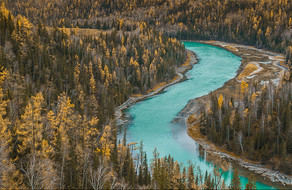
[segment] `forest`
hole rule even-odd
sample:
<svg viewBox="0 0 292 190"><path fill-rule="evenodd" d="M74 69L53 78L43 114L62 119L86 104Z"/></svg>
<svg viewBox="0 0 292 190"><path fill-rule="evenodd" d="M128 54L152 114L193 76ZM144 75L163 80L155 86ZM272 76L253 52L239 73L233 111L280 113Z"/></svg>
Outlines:
<svg viewBox="0 0 292 190"><path fill-rule="evenodd" d="M56 27L47 27L40 22L36 27L27 19L19 14L16 18L2 3L0 11L0 40L1 86L0 90L1 156L1 188L29 188L33 189L48 188L90 188L99 189L103 187L130 185L136 185L137 174L128 144L124 143L118 143L116 137L116 126L114 122L114 108L122 103L133 93L144 93L158 82L170 80L175 76L174 67L179 63L183 63L185 56L184 47L176 39L167 37L152 29L142 24L135 34L121 33L115 30L107 34L94 37L82 37L67 33L63 30ZM150 179L147 167L145 171L145 182L140 181L140 185L150 185ZM143 172L138 172L140 176L144 177Z"/></svg>
<svg viewBox="0 0 292 190"><path fill-rule="evenodd" d="M113 28L124 31L132 31L136 29L137 23L143 23L162 32L167 36L174 37L181 40L218 40L249 45L277 52L283 53L287 55L287 62L290 67L292 66L291 56L292 48L292 4L287 0L179 0L104 0L100 1L86 0L40 1L27 0L23 1L17 0L2 0L15 15L23 15L28 18L32 23L36 24L42 21L51 26L74 28L88 28L104 30L108 30Z"/></svg>
<svg viewBox="0 0 292 190"><path fill-rule="evenodd" d="M75 0L53 1L11 0L7 1L8 6L14 13L23 15L27 17L34 23L38 23L40 19L51 25L56 25L60 27L75 27L84 28L107 29L115 27L118 29L129 31L135 27L132 22L143 22L156 28L170 36L174 36L179 39L190 40L218 40L243 44L252 45L261 48L284 53L289 50L288 46L292 46L291 37L292 33L291 29L292 25L292 4L287 0L180 0L104 0L100 1L84 0L86 1Z"/></svg>
<svg viewBox="0 0 292 190"><path fill-rule="evenodd" d="M269 165L275 170L279 170L290 175L292 170L292 119L291 105L292 97L292 82L287 82L279 87L271 83L262 87L257 83L249 85L243 81L237 91L237 97L230 95L226 97L213 95L210 101L210 105L206 105L203 109L200 119L200 130L202 134L207 136L210 141L221 147L236 154L254 161Z"/></svg>
<svg viewBox="0 0 292 190"><path fill-rule="evenodd" d="M160 158L158 153L154 151L154 159L148 161L147 156L143 151L143 145L117 140L117 127L114 114L115 108L127 100L131 95L144 94L160 82L168 82L176 76L175 69L186 60L186 50L179 40L219 40L250 45L286 54L286 63L292 67L292 4L287 0L104 0L41 0L0 0L0 176L0 188L63 189L81 188L85 189L116 188L141 188L216 189L226 187L219 171L215 167L212 175L202 171L198 172L194 162L185 167L173 160L172 156ZM291 153L292 149L291 132L291 82L287 81L280 89L273 86L258 88L256 84L238 92L242 96L238 104L229 97L222 97L222 104L217 97L213 97L212 106L202 119L202 131L210 140L219 145L226 144L229 150L253 160L272 164L273 168L291 174ZM79 31L85 28L95 29L99 35L79 35ZM237 189L241 185L236 171L230 189ZM255 189L255 178L251 175L247 189ZM133 155L133 149L139 150L139 154Z"/></svg>

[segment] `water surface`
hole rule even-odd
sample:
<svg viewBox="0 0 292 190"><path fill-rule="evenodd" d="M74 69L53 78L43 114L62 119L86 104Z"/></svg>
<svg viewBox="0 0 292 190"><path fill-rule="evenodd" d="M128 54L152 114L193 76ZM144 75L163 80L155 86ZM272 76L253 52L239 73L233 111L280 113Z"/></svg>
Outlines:
<svg viewBox="0 0 292 190"><path fill-rule="evenodd" d="M189 100L205 95L223 86L225 82L235 77L238 69L241 63L241 58L223 49L214 46L192 42L184 42L186 48L196 53L200 59L198 63L189 71L186 74L188 80L178 83L165 89L164 92L133 105L125 111L127 115L131 117L131 122L127 127L127 138L129 142L139 142L143 139L144 148L150 160L152 157L152 153L155 147L162 157L170 154L176 160L185 164L190 160L198 166L204 171L213 171L213 165L200 157L198 148L198 144L187 135L185 127L178 124L170 123L185 106ZM229 185L232 175L232 168L224 174L224 178ZM261 189L266 189L271 187L257 181L257 187ZM247 178L241 176L242 188L247 182Z"/></svg>

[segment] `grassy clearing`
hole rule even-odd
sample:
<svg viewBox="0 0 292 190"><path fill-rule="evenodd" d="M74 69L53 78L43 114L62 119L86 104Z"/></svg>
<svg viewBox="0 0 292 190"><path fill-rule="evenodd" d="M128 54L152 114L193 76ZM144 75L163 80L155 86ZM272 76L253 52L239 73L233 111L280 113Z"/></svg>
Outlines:
<svg viewBox="0 0 292 190"><path fill-rule="evenodd" d="M87 36L96 37L100 35L102 33L108 33L112 31L113 30L101 30L97 29L81 28L59 28L64 31L68 34L74 33L75 35L80 36Z"/></svg>
<svg viewBox="0 0 292 190"><path fill-rule="evenodd" d="M281 56L276 56L273 58L278 59L283 59L284 61L285 57Z"/></svg>
<svg viewBox="0 0 292 190"><path fill-rule="evenodd" d="M147 93L150 93L155 91L161 87L167 84L166 82L162 82L160 83L159 83L153 87L153 88L148 90Z"/></svg>
<svg viewBox="0 0 292 190"><path fill-rule="evenodd" d="M288 69L289 69L288 65L283 61L280 61L279 64L280 65L283 67L287 68Z"/></svg>
<svg viewBox="0 0 292 190"><path fill-rule="evenodd" d="M281 56L276 56L277 57L281 58L280 59L285 57L285 54L279 53L276 53L276 54ZM273 54L275 54L275 53L275 52L270 51L266 50L265 51L265 52Z"/></svg>
<svg viewBox="0 0 292 190"><path fill-rule="evenodd" d="M232 51L238 51L238 49L232 46L225 46L226 48Z"/></svg>
<svg viewBox="0 0 292 190"><path fill-rule="evenodd" d="M197 118L192 115L191 114L188 118L188 123L192 123L198 120L197 119Z"/></svg>
<svg viewBox="0 0 292 190"><path fill-rule="evenodd" d="M132 97L137 98L139 98L143 96L142 94L133 94Z"/></svg>
<svg viewBox="0 0 292 190"><path fill-rule="evenodd" d="M179 75L176 75L170 82L170 83L173 82L179 78Z"/></svg>
<svg viewBox="0 0 292 190"><path fill-rule="evenodd" d="M239 80L247 76L248 76L255 71L259 69L258 68L255 64L251 63L249 63L245 68L243 72L241 72L241 73L238 77Z"/></svg>

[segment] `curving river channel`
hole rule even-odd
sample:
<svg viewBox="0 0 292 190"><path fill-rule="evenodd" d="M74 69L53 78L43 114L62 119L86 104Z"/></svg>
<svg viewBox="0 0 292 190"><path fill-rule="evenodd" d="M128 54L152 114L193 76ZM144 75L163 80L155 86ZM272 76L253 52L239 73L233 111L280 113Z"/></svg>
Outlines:
<svg viewBox="0 0 292 190"><path fill-rule="evenodd" d="M173 124L172 121L190 100L207 94L223 86L225 82L235 77L241 63L241 58L221 48L209 45L193 42L183 42L186 48L196 53L199 58L199 63L193 66L186 74L188 80L173 85L165 89L164 92L152 97L134 104L125 110L126 116L131 118L131 122L127 124L127 138L128 142L139 142L143 139L144 148L150 161L155 146L161 157L171 154L176 161L187 164L188 160L197 165L203 171L209 170L209 172L213 170L213 165L199 155L199 145L187 135L185 127L178 124ZM228 185L229 185L232 175L232 167L223 175ZM257 188L262 189L274 188L257 181ZM247 178L240 175L243 188L247 182Z"/></svg>

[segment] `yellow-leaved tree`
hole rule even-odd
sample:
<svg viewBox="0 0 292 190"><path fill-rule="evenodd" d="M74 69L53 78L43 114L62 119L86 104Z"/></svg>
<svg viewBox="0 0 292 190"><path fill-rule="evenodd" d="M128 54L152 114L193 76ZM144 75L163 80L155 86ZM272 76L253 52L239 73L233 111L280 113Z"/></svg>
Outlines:
<svg viewBox="0 0 292 190"><path fill-rule="evenodd" d="M7 112L6 111L8 101L6 100L5 99L5 94L3 91L2 84L3 86L4 81L8 74L3 68L1 68L0 77L0 189L7 189L9 188L14 189L18 189L22 187L18 185L22 184L22 176L18 170L17 171L12 161L9 156L10 148L10 144L12 137L11 138L11 133L9 129L10 122L6 116Z"/></svg>
<svg viewBox="0 0 292 190"><path fill-rule="evenodd" d="M27 180L27 184L31 189L56 188L58 178L51 159L49 158L52 151L52 147L49 144L47 140L43 135L45 133L44 128L44 118L45 120L44 109L45 103L44 98L41 92L40 92L35 95L31 99L25 109L24 113L21 117L21 123L17 130L17 134L20 144L18 152L21 157L21 164L20 168Z"/></svg>
<svg viewBox="0 0 292 190"><path fill-rule="evenodd" d="M88 102L90 109L89 113L93 113L91 114L95 117L97 116L98 108L98 102L96 98L98 92L97 89L96 85L96 81L93 74L92 62L89 62L89 73L88 73L90 77L89 86L90 86L89 97L90 95L89 102L90 100L89 104Z"/></svg>
<svg viewBox="0 0 292 190"><path fill-rule="evenodd" d="M220 110L222 108L223 100L223 95L221 93L218 99L218 104Z"/></svg>
<svg viewBox="0 0 292 190"><path fill-rule="evenodd" d="M241 94L243 98L244 94L246 91L249 85L246 83L247 82L243 80L241 83Z"/></svg>
<svg viewBox="0 0 292 190"><path fill-rule="evenodd" d="M219 117L220 127L221 129L222 121L222 107L224 99L223 100L223 96L221 93L218 99L219 114Z"/></svg>
<svg viewBox="0 0 292 190"><path fill-rule="evenodd" d="M51 124L56 126L53 128L56 128L54 136L55 137L54 144L55 149L55 153L58 158L59 166L59 177L60 175L59 183L59 187L61 190L64 186L64 171L65 163L66 159L68 159L70 147L70 141L69 143L71 136L73 139L74 135L72 134L78 134L72 131L77 130L78 121L78 117L74 112L74 104L72 104L70 98L64 93L62 93L58 98L57 109L56 107L56 112L54 115L51 111L50 122Z"/></svg>
<svg viewBox="0 0 292 190"><path fill-rule="evenodd" d="M10 142L11 138L11 133L9 129L8 131L8 126L10 123L8 119L9 118L5 118L6 114L6 109L8 101L4 99L4 95L5 97L3 90L2 85L7 74L7 73L5 70L0 73L0 140L2 145L5 146Z"/></svg>
<svg viewBox="0 0 292 190"><path fill-rule="evenodd" d="M110 140L111 134L111 127L107 125L107 127L106 125L103 131L103 134L99 141L99 146L100 144L99 148L97 148L96 152L102 154L106 160L109 160L110 158L110 154L111 156L110 152L114 145L111 139Z"/></svg>
<svg viewBox="0 0 292 190"><path fill-rule="evenodd" d="M42 113L43 111L43 107L45 103L42 93L41 92L36 94L28 104L25 109L25 112L21 117L22 124L18 127L17 132L18 138L21 143L19 147L19 152L21 155L25 155L30 153L35 154L36 154L36 152L41 150L42 140L43 142L43 135L42 137L44 118Z"/></svg>

